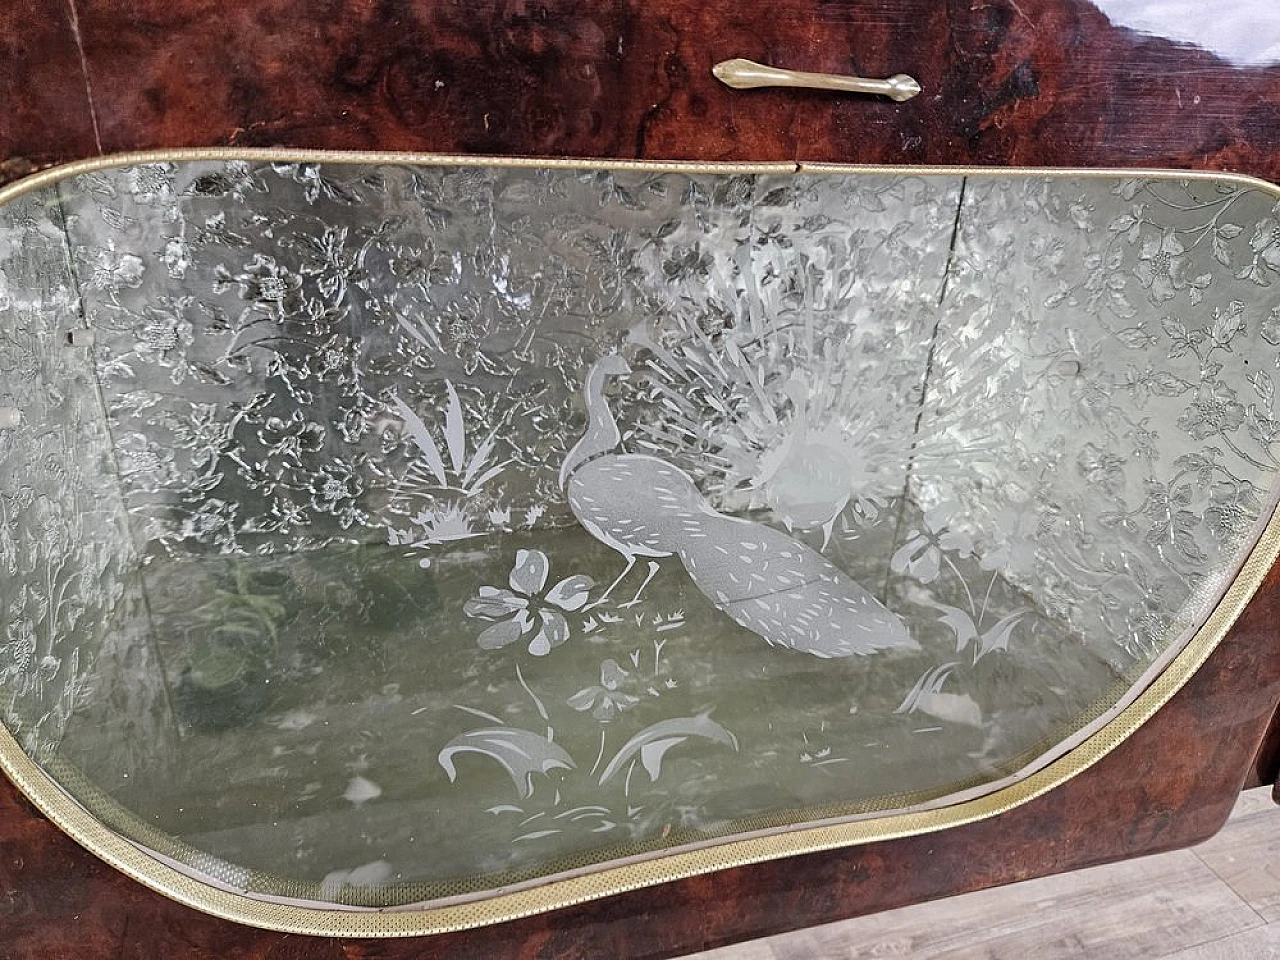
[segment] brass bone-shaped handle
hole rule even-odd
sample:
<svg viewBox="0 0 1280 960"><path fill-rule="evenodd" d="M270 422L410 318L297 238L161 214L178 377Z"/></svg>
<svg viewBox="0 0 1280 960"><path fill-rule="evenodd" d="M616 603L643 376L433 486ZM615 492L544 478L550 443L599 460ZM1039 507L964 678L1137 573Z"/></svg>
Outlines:
<svg viewBox="0 0 1280 960"><path fill-rule="evenodd" d="M886 79L872 79L841 75L793 71L760 64L746 59L731 59L716 64L712 71L715 77L734 89L748 89L764 87L785 87L818 89L886 96L897 102L908 100L921 92L921 87L915 79L905 74L898 74Z"/></svg>

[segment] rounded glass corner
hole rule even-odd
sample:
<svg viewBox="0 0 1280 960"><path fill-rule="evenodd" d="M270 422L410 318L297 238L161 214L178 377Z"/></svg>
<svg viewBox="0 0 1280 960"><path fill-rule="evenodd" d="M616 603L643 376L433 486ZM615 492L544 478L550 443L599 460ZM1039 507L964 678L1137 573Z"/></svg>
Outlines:
<svg viewBox="0 0 1280 960"><path fill-rule="evenodd" d="M428 934L493 923L727 867L963 825L1022 804L1085 770L1150 718L1206 660L1280 554L1274 376L1280 361L1280 190L1257 179L1205 173L511 160L294 151L180 150L84 161L0 189L0 768L58 825L99 857L160 892L215 915L277 930L354 937Z"/></svg>

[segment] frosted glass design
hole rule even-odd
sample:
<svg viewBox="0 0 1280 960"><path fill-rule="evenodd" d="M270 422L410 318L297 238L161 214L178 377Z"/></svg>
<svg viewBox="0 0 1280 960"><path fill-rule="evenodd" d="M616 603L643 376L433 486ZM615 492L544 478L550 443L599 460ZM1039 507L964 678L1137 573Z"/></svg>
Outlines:
<svg viewBox="0 0 1280 960"><path fill-rule="evenodd" d="M1231 182L1165 179L688 174L683 172L187 162L120 167L63 180L0 210L0 492L0 714L25 749L82 804L118 832L201 876L252 894L354 906L401 905L461 896L758 831L946 804L1005 786L1064 752L1145 688L1209 614L1272 512L1277 482L1275 387L1280 350L1280 213L1273 195Z"/></svg>

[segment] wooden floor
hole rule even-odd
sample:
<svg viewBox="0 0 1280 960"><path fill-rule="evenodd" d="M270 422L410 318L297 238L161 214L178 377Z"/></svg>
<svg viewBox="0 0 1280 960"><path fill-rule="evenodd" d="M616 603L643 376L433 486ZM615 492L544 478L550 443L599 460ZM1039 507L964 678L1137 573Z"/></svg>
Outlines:
<svg viewBox="0 0 1280 960"><path fill-rule="evenodd" d="M1198 847L988 890L692 955L688 960L833 960L901 957L913 960L1061 960L1065 958L1167 958L1181 960L1280 960L1280 808L1272 803L1268 789L1243 793L1227 825L1217 836Z"/></svg>

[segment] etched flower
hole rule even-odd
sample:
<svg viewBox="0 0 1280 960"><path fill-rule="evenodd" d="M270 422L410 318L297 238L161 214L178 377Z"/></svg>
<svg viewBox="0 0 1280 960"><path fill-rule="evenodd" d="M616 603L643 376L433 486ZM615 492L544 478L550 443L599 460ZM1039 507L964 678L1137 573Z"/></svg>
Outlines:
<svg viewBox="0 0 1280 960"><path fill-rule="evenodd" d="M957 507L956 503L946 502L932 508L925 513L923 530L909 529L905 543L891 557L891 569L898 574L906 573L922 583L932 582L938 577L945 552L956 551L963 559L972 555L974 546L972 539L967 533L948 530L948 525L952 514Z"/></svg>
<svg viewBox="0 0 1280 960"><path fill-rule="evenodd" d="M272 256L257 253L241 273L233 276L223 267L217 267L214 293L218 292L233 284L238 286L242 298L274 312L289 312L296 308L300 296L301 278L279 264Z"/></svg>
<svg viewBox="0 0 1280 960"><path fill-rule="evenodd" d="M695 245L690 247L673 251L672 255L662 262L662 271L668 281L675 282L706 279L713 264L713 258Z"/></svg>
<svg viewBox="0 0 1280 960"><path fill-rule="evenodd" d="M1172 299L1177 291L1185 286L1183 275L1184 267L1182 256L1186 250L1171 229L1158 238L1149 238L1144 241L1139 254L1139 261L1133 270L1143 287L1149 290L1150 299L1156 304Z"/></svg>
<svg viewBox="0 0 1280 960"><path fill-rule="evenodd" d="M167 206L173 203L175 196L173 181L175 167L171 164L140 164L126 168L124 180L127 191L137 203L150 206Z"/></svg>
<svg viewBox="0 0 1280 960"><path fill-rule="evenodd" d="M1155 460L1159 442L1159 432L1149 426L1150 418L1142 418L1126 435L1132 449L1133 455L1136 459Z"/></svg>
<svg viewBox="0 0 1280 960"><path fill-rule="evenodd" d="M142 259L134 254L128 253L117 255L114 243L109 241L106 248L98 252L89 282L91 288L106 291L114 296L123 288L135 288L141 284L145 268Z"/></svg>
<svg viewBox="0 0 1280 960"><path fill-rule="evenodd" d="M1265 341L1274 346L1280 345L1280 307L1272 309L1266 320L1263 321L1260 330L1260 334Z"/></svg>
<svg viewBox="0 0 1280 960"><path fill-rule="evenodd" d="M171 481L176 478L173 462L173 454L154 442L149 440L143 433L133 432L123 436L117 441L116 450L121 473L135 482L154 483L162 483Z"/></svg>
<svg viewBox="0 0 1280 960"><path fill-rule="evenodd" d="M639 698L618 689L629 675L614 659L608 658L601 663L600 684L589 686L579 691L567 700L568 705L579 711L589 710L596 719L603 721L611 720L616 714L630 709L640 702Z"/></svg>
<svg viewBox="0 0 1280 960"><path fill-rule="evenodd" d="M29 542L42 545L45 557L57 557L63 555L68 549L70 534L64 512L56 507L53 500L42 494L34 502L24 518L30 531ZM54 491L63 489L63 485L59 483L50 485Z"/></svg>
<svg viewBox="0 0 1280 960"><path fill-rule="evenodd" d="M322 174L320 165L313 163L272 163L272 171L277 175L302 185L305 198L308 203L314 203L323 196L327 198L349 203L357 202L359 198L358 194L348 186L327 178Z"/></svg>
<svg viewBox="0 0 1280 960"><path fill-rule="evenodd" d="M306 367L309 374L320 379L324 379L333 376L340 376L354 368L357 364L360 345L360 341L342 334L334 334L321 343L307 355Z"/></svg>
<svg viewBox="0 0 1280 960"><path fill-rule="evenodd" d="M483 586L463 605L467 616L495 622L477 637L477 644L484 649L498 649L519 641L527 643L528 652L542 657L568 640L570 631L564 613L580 610L586 603L594 580L586 575L572 575L560 580L546 590L550 563L543 551L519 549L509 579L509 589Z"/></svg>
<svg viewBox="0 0 1280 960"><path fill-rule="evenodd" d="M364 490L363 480L348 463L338 461L328 464L317 471L310 484L311 505L317 510L335 517L344 529L363 520L363 515L358 506L358 501Z"/></svg>
<svg viewBox="0 0 1280 960"><path fill-rule="evenodd" d="M1274 208L1271 216L1264 219L1257 224L1254 236L1249 242L1256 259L1273 271L1280 271L1280 203Z"/></svg>
<svg viewBox="0 0 1280 960"><path fill-rule="evenodd" d="M205 197L225 197L242 202L250 192L266 192L265 187L256 173L246 161L228 161L218 169L195 178L183 193L187 195Z"/></svg>
<svg viewBox="0 0 1280 960"><path fill-rule="evenodd" d="M259 440L275 454L297 462L307 455L319 452L324 447L325 429L321 424L306 419L300 412L295 410L287 420L274 416L268 418L259 431Z"/></svg>
<svg viewBox="0 0 1280 960"><path fill-rule="evenodd" d="M170 425L173 447L189 451L192 464L198 466L208 466L218 461L223 454L236 446L233 440L234 423L227 420L219 406L212 403L192 403L188 408L187 416L174 419Z"/></svg>
<svg viewBox="0 0 1280 960"><path fill-rule="evenodd" d="M1244 423L1246 411L1233 390L1218 381L1200 387L1196 398L1177 420L1178 426L1195 438L1200 440L1234 431Z"/></svg>
<svg viewBox="0 0 1280 960"><path fill-rule="evenodd" d="M271 529L287 531L307 523L306 511L303 506L284 496L273 497L268 513L271 518Z"/></svg>
<svg viewBox="0 0 1280 960"><path fill-rule="evenodd" d="M186 348L193 343L193 329L191 323L171 313L149 309L142 321L135 329L135 353L141 359L166 367L176 367L184 362Z"/></svg>
<svg viewBox="0 0 1280 960"><path fill-rule="evenodd" d="M30 618L22 618L10 623L6 631L6 643L0 646L0 677L7 679L24 674L33 662L36 650L35 626Z"/></svg>
<svg viewBox="0 0 1280 960"><path fill-rule="evenodd" d="M305 235L298 237L296 241L303 254L299 269L300 273L313 278L321 294L334 304L339 303L344 297L349 284L360 282L366 278L363 252L347 250L348 228L327 227L320 235Z"/></svg>
<svg viewBox="0 0 1280 960"><path fill-rule="evenodd" d="M1109 492L1114 492L1124 479L1124 459L1091 443L1086 443L1077 459L1078 469L1088 482L1101 487Z"/></svg>
<svg viewBox="0 0 1280 960"><path fill-rule="evenodd" d="M205 542L232 543L235 539L235 521L238 510L238 504L211 498L200 504L199 508L185 518L178 535L179 540L193 539Z"/></svg>
<svg viewBox="0 0 1280 960"><path fill-rule="evenodd" d="M1210 491L1210 504L1204 514L1204 520L1215 540L1222 542L1230 541L1249 530L1258 517L1261 503L1253 484L1240 480L1215 481Z"/></svg>
<svg viewBox="0 0 1280 960"><path fill-rule="evenodd" d="M0 226L0 262L6 261L14 257L18 250L23 249L26 245L27 230L20 226Z"/></svg>
<svg viewBox="0 0 1280 960"><path fill-rule="evenodd" d="M980 560L980 567L985 570L1000 570L1007 574L1030 573L1034 567L1036 556L1036 545L1034 540L1039 524L1039 517L1028 503L1005 506L999 513L996 523L996 533L992 547L983 553Z"/></svg>
<svg viewBox="0 0 1280 960"><path fill-rule="evenodd" d="M1270 447L1280 436L1280 420L1266 416L1258 409L1257 405L1250 405L1246 412L1246 424L1249 435L1264 447Z"/></svg>
<svg viewBox="0 0 1280 960"><path fill-rule="evenodd" d="M160 259L166 266L170 279L183 279L191 265L191 252L186 240L181 237L174 237L166 240Z"/></svg>

